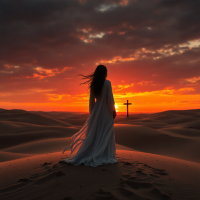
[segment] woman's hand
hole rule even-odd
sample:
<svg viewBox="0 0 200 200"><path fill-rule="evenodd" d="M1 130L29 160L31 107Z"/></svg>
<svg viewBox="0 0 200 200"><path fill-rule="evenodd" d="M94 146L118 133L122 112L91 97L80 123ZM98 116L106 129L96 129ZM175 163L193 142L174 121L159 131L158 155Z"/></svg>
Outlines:
<svg viewBox="0 0 200 200"><path fill-rule="evenodd" d="M113 113L113 119L115 119L117 114L116 115L116 110L114 110Z"/></svg>

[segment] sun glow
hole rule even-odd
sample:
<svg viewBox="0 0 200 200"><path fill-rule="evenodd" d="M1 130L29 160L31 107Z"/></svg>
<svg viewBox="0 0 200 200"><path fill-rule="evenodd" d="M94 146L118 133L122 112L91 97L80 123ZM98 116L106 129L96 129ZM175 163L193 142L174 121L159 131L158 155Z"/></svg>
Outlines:
<svg viewBox="0 0 200 200"><path fill-rule="evenodd" d="M119 106L115 105L116 112L118 112L118 107Z"/></svg>

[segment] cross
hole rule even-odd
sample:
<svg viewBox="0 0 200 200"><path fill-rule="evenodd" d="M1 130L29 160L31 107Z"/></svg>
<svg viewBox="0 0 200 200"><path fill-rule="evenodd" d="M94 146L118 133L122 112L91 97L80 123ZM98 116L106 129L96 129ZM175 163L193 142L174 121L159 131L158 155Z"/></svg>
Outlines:
<svg viewBox="0 0 200 200"><path fill-rule="evenodd" d="M124 105L127 105L127 118L129 116L128 113L128 105L132 105L132 103L128 103L128 99L126 104L125 102Z"/></svg>

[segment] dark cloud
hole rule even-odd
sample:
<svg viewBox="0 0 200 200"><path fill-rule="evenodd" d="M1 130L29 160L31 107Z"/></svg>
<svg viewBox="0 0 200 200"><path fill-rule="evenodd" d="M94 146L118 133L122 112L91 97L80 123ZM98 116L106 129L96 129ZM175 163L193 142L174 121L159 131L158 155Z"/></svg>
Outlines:
<svg viewBox="0 0 200 200"><path fill-rule="evenodd" d="M60 79L68 76L73 77L77 74L91 71L95 67L96 63L102 60L111 60L117 56L124 58L128 58L139 54L136 60L131 61L107 64L110 69L110 74L113 79L118 76L124 79L122 73L128 77L129 82L139 82L143 80L153 81L157 84L157 88L161 89L168 86L179 87L182 79L191 78L195 76L200 76L199 63L199 48L180 47L180 44L186 43L191 40L195 40L200 39L200 26L199 24L200 14L199 10L200 6L199 0L194 0L190 1L186 0L138 0L128 1L127 5L123 4L121 0L86 1L66 0L8 0L0 2L0 82L2 90L11 81L15 82L15 86L23 88L28 87L35 87L41 85L46 88L46 84L45 79L29 78L23 79L23 77L32 77L34 73L40 73L35 69L39 66L45 69L57 69L61 72L64 67L72 67L73 70L68 70L54 76L47 78L49 86L58 88L61 83ZM167 51L169 55L160 52L160 49ZM9 68L4 65L13 66ZM173 53L169 53L170 48ZM19 66L19 68L14 68L14 66ZM138 90L143 89L138 86ZM100 38L102 32L104 35ZM54 84L49 83L53 81Z"/></svg>

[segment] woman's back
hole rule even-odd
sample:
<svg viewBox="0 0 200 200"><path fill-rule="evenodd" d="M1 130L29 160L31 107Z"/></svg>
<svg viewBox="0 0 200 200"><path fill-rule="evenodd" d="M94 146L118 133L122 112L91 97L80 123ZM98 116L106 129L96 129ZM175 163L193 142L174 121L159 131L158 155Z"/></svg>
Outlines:
<svg viewBox="0 0 200 200"><path fill-rule="evenodd" d="M63 159L65 162L70 163L74 165L78 165L83 164L87 166L91 166L95 167L104 164L113 163L117 163L116 152L115 140L114 131L114 121L113 117L114 105L114 101L111 84L110 80L105 80L102 89L99 94L95 101L95 97L94 92L90 91L89 107L90 115L89 117L83 126L80 131L73 135L71 139L72 139L71 145L64 149L63 154L66 149L71 148L71 153L70 158Z"/></svg>
<svg viewBox="0 0 200 200"><path fill-rule="evenodd" d="M99 107L95 109L97 110L101 110L102 108L105 112L106 115L106 110L108 110L112 116L114 108L115 101L114 103L114 100L112 91L111 82L109 80L105 80L104 83L104 85L100 94L96 99L96 103L94 94L90 91L90 95L89 106L90 114L92 114L92 109L93 111L94 106ZM111 118L112 120L112 117Z"/></svg>

